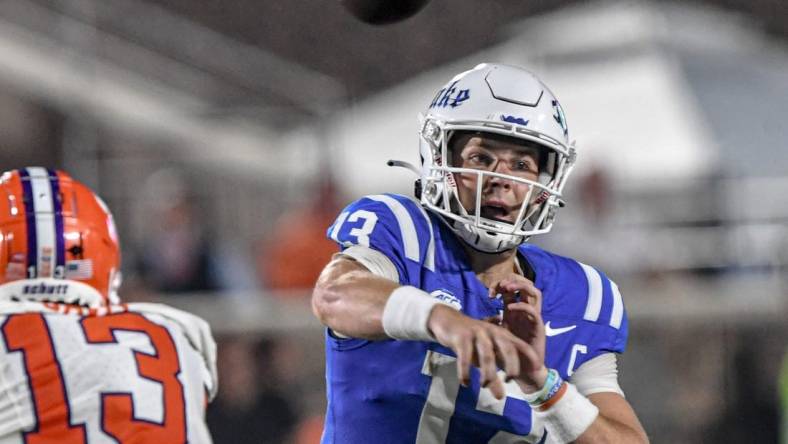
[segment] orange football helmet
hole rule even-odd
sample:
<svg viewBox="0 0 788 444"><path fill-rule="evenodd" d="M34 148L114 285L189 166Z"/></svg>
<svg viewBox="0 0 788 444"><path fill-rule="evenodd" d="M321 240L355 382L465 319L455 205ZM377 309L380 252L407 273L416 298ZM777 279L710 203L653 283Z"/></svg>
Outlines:
<svg viewBox="0 0 788 444"><path fill-rule="evenodd" d="M120 283L120 254L119 243L113 218L105 203L86 186L72 178L66 172L38 167L29 167L3 173L0 177L0 289L21 300L29 299L103 306L120 303L116 290Z"/></svg>

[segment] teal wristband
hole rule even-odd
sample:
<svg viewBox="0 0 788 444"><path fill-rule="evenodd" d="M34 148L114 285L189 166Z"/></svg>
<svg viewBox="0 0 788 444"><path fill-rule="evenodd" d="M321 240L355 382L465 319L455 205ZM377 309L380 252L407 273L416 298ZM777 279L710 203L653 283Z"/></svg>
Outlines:
<svg viewBox="0 0 788 444"><path fill-rule="evenodd" d="M548 369L548 374L544 384L541 389L533 393L525 395L525 400L532 406L537 406L543 404L551 398L557 393L564 381L562 379L556 370L552 369Z"/></svg>

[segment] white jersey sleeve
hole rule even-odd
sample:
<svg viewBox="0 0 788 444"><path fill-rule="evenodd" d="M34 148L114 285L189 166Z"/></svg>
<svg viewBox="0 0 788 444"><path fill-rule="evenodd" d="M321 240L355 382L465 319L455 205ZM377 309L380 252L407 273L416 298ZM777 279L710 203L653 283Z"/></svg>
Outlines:
<svg viewBox="0 0 788 444"><path fill-rule="evenodd" d="M572 375L570 380L577 388L580 393L586 396L596 393L605 392L613 392L623 396L625 395L618 382L618 374L616 354L612 353L603 353L582 364Z"/></svg>
<svg viewBox="0 0 788 444"><path fill-rule="evenodd" d="M211 438L204 420L206 404L216 390L215 369L215 346L206 323L193 315L164 306L153 304L135 304L115 306L108 309L89 310L73 306L25 303L26 311L11 308L0 312L0 444L23 443L32 441L92 444L135 442L210 443Z"/></svg>

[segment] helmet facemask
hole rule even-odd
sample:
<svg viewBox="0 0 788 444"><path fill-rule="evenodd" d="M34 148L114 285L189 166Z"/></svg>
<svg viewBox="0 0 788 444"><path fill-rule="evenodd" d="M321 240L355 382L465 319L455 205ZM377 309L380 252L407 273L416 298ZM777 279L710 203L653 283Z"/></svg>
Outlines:
<svg viewBox="0 0 788 444"><path fill-rule="evenodd" d="M426 117L423 122L420 133L422 149L421 201L430 210L441 215L454 232L473 248L486 253L494 253L514 248L529 239L531 235L547 233L551 229L557 208L563 205L561 193L574 161L574 148L542 134L531 131L518 125L502 122L470 121L444 122ZM534 180L498 172L452 165L451 143L459 134L468 132L493 137L505 136L512 142L539 149L539 176ZM491 180L508 183L513 187L528 187L512 222L484 216L482 208L485 192L485 185ZM456 180L461 177L475 176L475 196L473 208L468 208L462 204Z"/></svg>

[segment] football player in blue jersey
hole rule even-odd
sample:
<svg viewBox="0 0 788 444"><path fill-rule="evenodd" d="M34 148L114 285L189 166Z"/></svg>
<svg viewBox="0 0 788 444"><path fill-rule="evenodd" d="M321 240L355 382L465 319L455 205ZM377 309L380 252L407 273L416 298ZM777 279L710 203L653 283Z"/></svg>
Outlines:
<svg viewBox="0 0 788 444"><path fill-rule="evenodd" d="M530 236L549 232L562 201L562 190L575 161L575 147L569 143L565 115L551 91L530 72L508 65L484 64L454 77L435 95L420 123L421 168L410 167L419 174L415 198L392 194L367 196L347 206L327 232L343 249L327 265L316 284L312 300L314 312L327 327L326 344L327 411L322 443L459 443L648 442L647 436L618 384L616 355L624 350L629 326L618 286L595 268L526 243Z"/></svg>

